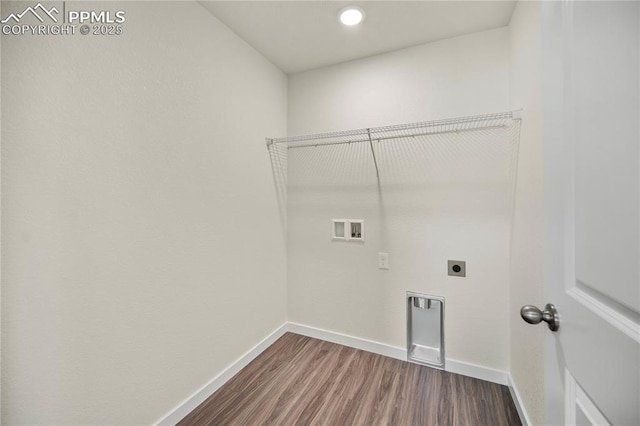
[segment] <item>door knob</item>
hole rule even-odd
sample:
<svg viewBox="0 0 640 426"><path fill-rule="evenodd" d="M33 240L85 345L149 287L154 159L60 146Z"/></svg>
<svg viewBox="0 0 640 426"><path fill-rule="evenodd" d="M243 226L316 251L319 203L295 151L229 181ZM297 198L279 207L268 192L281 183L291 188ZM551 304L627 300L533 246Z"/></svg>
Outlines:
<svg viewBox="0 0 640 426"><path fill-rule="evenodd" d="M532 305L526 305L522 307L520 313L523 320L530 324L537 324L543 321L547 323L550 330L554 332L559 329L559 316L554 304L547 303L543 311Z"/></svg>

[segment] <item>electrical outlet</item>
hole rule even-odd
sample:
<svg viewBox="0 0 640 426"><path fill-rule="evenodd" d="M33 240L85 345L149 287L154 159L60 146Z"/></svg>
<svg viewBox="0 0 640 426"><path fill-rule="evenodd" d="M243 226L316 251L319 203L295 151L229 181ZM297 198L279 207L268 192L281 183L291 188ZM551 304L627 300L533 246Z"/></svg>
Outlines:
<svg viewBox="0 0 640 426"><path fill-rule="evenodd" d="M466 263L465 261L453 260L448 260L448 275L450 276L454 276L465 277L466 275Z"/></svg>
<svg viewBox="0 0 640 426"><path fill-rule="evenodd" d="M389 269L389 254L380 252L378 255L378 268L381 269Z"/></svg>

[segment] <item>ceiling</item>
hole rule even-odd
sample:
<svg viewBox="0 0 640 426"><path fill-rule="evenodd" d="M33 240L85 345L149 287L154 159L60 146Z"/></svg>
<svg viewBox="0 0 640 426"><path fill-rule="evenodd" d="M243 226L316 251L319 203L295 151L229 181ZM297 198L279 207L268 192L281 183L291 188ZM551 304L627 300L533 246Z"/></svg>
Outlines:
<svg viewBox="0 0 640 426"><path fill-rule="evenodd" d="M286 73L293 73L335 64L416 45L500 27L508 25L515 5L515 0L490 1L317 1L264 1L200 1L202 5L233 31ZM353 27L343 26L338 19L338 12L347 5L357 5L365 11L365 19L360 25Z"/></svg>

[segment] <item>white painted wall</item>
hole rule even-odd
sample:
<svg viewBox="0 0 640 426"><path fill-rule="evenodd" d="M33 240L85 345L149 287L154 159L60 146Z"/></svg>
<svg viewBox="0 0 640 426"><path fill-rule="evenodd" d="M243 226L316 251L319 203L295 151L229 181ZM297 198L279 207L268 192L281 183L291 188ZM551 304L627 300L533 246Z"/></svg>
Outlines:
<svg viewBox="0 0 640 426"><path fill-rule="evenodd" d="M1 367L2 363L2 310L2 279L3 275L2 270L2 262L0 257L0 423L2 418L2 369ZM1 148L0 150L0 223L1 225L2 209L2 199L1 195L2 191L1 179L2 173ZM2 102L2 91L0 85L0 129L2 129L2 112L1 108ZM0 83L2 80L2 56L0 53ZM0 253L1 251L3 231L0 225ZM0 16L2 16L3 9L2 2L0 2ZM2 52L2 37L0 37L0 52ZM2 143L1 130L0 132L0 148Z"/></svg>
<svg viewBox="0 0 640 426"><path fill-rule="evenodd" d="M510 339L511 373L515 385L519 392L529 418L533 424L544 424L543 340L546 327L533 327L520 319L520 308L524 305L544 306L546 302L543 297L544 250L543 243L544 228L543 199L542 119L541 114L542 68L541 2L518 2L509 26L510 46L509 102L512 108L524 108L520 142L520 150L512 235L510 284L511 302L509 310L509 318L511 326Z"/></svg>
<svg viewBox="0 0 640 426"><path fill-rule="evenodd" d="M510 23L510 58L509 99L512 108L524 108L521 132L518 175L513 224L510 279L510 342L511 374L532 424L545 424L544 410L543 355L544 333L548 331L546 327L528 325L520 319L519 309L524 305L531 304L541 307L547 302L543 297L544 261L543 239L544 235L543 154L541 111L542 71L542 41L541 2L518 2Z"/></svg>
<svg viewBox="0 0 640 426"><path fill-rule="evenodd" d="M505 371L509 368L509 240L510 218L502 190L505 182L490 171L500 155L487 151L469 151L471 156L486 152L488 168L480 166L470 158L457 160L449 143L438 148L447 152L443 162L434 161L434 155L424 154L433 162L424 168L420 187L383 186L382 200L376 186L368 146L354 145L343 149L321 148L289 151L288 313L290 321L401 347L405 346L405 290L446 296L446 357ZM503 28L416 47L291 76L289 83L289 135L356 128L501 111L508 110L508 79L509 31ZM330 222L332 218L365 219L366 241L364 245L330 242ZM467 278L447 277L447 259L467 260ZM377 269L377 254L380 250L390 252L390 270ZM394 166L396 183L405 179L401 162ZM410 152L400 150L399 157L386 157L406 160L413 156Z"/></svg>
<svg viewBox="0 0 640 426"><path fill-rule="evenodd" d="M478 114L501 111L507 109L508 71L507 53L508 39L508 30L503 28L418 46L333 66L291 75L289 81L289 135L349 129Z"/></svg>
<svg viewBox="0 0 640 426"><path fill-rule="evenodd" d="M286 133L286 76L197 4L188 2L89 3L72 5L84 9L123 8L128 14L123 36L29 37L2 36L2 391L2 424L147 424L157 421L286 320L286 256L269 161L262 140L265 135ZM2 2L3 12L25 5Z"/></svg>

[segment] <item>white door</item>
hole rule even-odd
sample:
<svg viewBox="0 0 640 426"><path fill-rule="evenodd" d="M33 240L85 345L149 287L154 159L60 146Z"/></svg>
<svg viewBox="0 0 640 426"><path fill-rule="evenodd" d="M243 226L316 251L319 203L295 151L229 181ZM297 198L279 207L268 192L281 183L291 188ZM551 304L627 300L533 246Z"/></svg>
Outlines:
<svg viewBox="0 0 640 426"><path fill-rule="evenodd" d="M640 3L604 1L546 2L543 7L544 115L546 232L545 259L545 298L556 307L560 317L560 328L556 333L547 330L545 344L545 393L548 424L587 424L640 425L640 288L639 279L640 187L639 183L640 89Z"/></svg>

